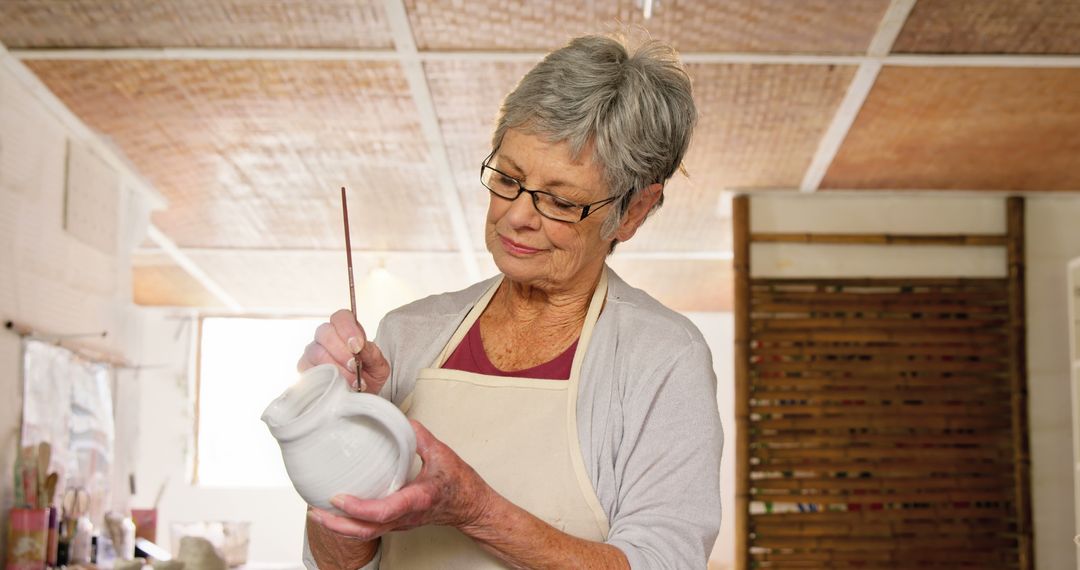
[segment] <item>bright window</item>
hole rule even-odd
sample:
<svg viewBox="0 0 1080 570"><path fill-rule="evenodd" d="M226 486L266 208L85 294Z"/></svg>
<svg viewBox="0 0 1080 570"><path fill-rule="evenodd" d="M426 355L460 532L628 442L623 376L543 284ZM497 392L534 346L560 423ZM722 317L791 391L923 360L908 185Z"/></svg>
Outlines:
<svg viewBox="0 0 1080 570"><path fill-rule="evenodd" d="M266 406L297 379L296 364L304 348L312 339L320 319L214 318L204 318L202 325L200 363L197 478L200 485L226 487L273 487L290 486L277 443L259 418Z"/></svg>

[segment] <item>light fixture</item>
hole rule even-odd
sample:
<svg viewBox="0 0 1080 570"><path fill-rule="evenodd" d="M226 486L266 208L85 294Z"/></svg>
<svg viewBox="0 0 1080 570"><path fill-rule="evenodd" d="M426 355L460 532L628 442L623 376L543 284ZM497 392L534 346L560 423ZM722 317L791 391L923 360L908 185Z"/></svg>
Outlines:
<svg viewBox="0 0 1080 570"><path fill-rule="evenodd" d="M642 10L644 19L649 20L652 16L655 5L659 5L659 0L634 0L637 7Z"/></svg>

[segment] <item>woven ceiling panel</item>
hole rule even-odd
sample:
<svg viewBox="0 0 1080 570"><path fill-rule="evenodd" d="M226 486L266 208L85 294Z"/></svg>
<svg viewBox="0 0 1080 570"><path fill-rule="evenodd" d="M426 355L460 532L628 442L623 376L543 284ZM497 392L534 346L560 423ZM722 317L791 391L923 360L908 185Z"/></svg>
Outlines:
<svg viewBox="0 0 1080 570"><path fill-rule="evenodd" d="M663 260L623 259L616 253L609 261L609 265L626 281L632 286L643 290L671 309L688 312L714 311L731 312L733 305L733 274L730 260Z"/></svg>
<svg viewBox="0 0 1080 570"><path fill-rule="evenodd" d="M665 206L625 248L632 251L709 251L726 249L731 240L722 188L797 187L853 73L852 67L690 64L701 118L686 163L690 178L677 173L668 184ZM502 98L531 67L532 63L460 62L427 62L425 66L436 109L470 227L482 227L489 199L478 180L480 163L490 151L491 135Z"/></svg>
<svg viewBox="0 0 1080 570"><path fill-rule="evenodd" d="M341 248L342 242L339 187L349 187L354 249L443 250L451 248L449 226L427 157L428 152L406 82L397 63L375 62L175 61L33 61L30 66L81 120L110 138L170 201L168 210L155 214L154 222L182 247Z"/></svg>
<svg viewBox="0 0 1080 570"><path fill-rule="evenodd" d="M447 61L443 62L425 62L424 67L443 137L454 173L454 180L466 213L467 224L474 232L478 240L482 239L489 194L479 182L479 171L482 161L491 151L491 139L502 99L534 64L528 63ZM481 240L475 245L482 246Z"/></svg>
<svg viewBox="0 0 1080 570"><path fill-rule="evenodd" d="M442 0L405 0L418 48L426 50L546 50L558 47L574 36L623 29L629 26L645 26L653 37L669 40L682 51L719 51L861 53L865 51L889 2L885 0L757 0L657 2L652 18L646 21L637 3L629 0L599 0L588 2L573 2L557 0L502 2L494 0L467 2L446 2Z"/></svg>
<svg viewBox="0 0 1080 570"><path fill-rule="evenodd" d="M105 48L135 47L322 48L391 48L393 44L381 2L374 0L331 0L284 2L268 2L260 0L217 0L213 2L198 0L4 0L0 5L0 41L10 48L65 48L82 47Z"/></svg>
<svg viewBox="0 0 1080 570"><path fill-rule="evenodd" d="M713 189L789 188L797 187L854 74L855 68L847 66L773 65L719 65L695 64L687 67L693 78L700 119L686 164L696 186Z"/></svg>
<svg viewBox="0 0 1080 570"><path fill-rule="evenodd" d="M884 68L823 182L822 188L878 189L1080 190L1080 96L1080 69L896 68Z"/></svg>
<svg viewBox="0 0 1080 570"><path fill-rule="evenodd" d="M1080 0L918 0L893 48L895 53L955 53L1080 54Z"/></svg>
<svg viewBox="0 0 1080 570"><path fill-rule="evenodd" d="M163 254L143 253L132 256L133 301L136 305L193 307L211 309L223 309L224 305L200 283L184 270Z"/></svg>

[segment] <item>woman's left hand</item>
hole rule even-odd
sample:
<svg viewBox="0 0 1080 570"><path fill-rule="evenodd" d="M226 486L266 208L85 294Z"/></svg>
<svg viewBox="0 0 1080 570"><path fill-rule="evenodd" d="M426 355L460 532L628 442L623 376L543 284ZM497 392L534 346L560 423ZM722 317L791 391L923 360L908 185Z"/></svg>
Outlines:
<svg viewBox="0 0 1080 570"><path fill-rule="evenodd" d="M376 538L391 531L406 530L426 525L444 525L461 529L479 523L494 492L478 474L451 449L436 438L419 422L410 420L416 435L416 451L422 461L422 467L416 478L397 491L382 499L367 500L347 495L339 495L332 498L330 503L349 516L338 515L319 509L312 509L308 514L317 522L339 534L367 540Z"/></svg>

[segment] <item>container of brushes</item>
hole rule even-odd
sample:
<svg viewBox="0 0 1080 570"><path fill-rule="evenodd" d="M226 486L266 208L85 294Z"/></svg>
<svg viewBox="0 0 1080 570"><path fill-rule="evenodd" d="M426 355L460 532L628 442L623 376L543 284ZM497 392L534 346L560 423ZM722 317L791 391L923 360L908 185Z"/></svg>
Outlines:
<svg viewBox="0 0 1080 570"><path fill-rule="evenodd" d="M9 511L6 570L44 570L47 562L49 518L49 508L14 508Z"/></svg>

